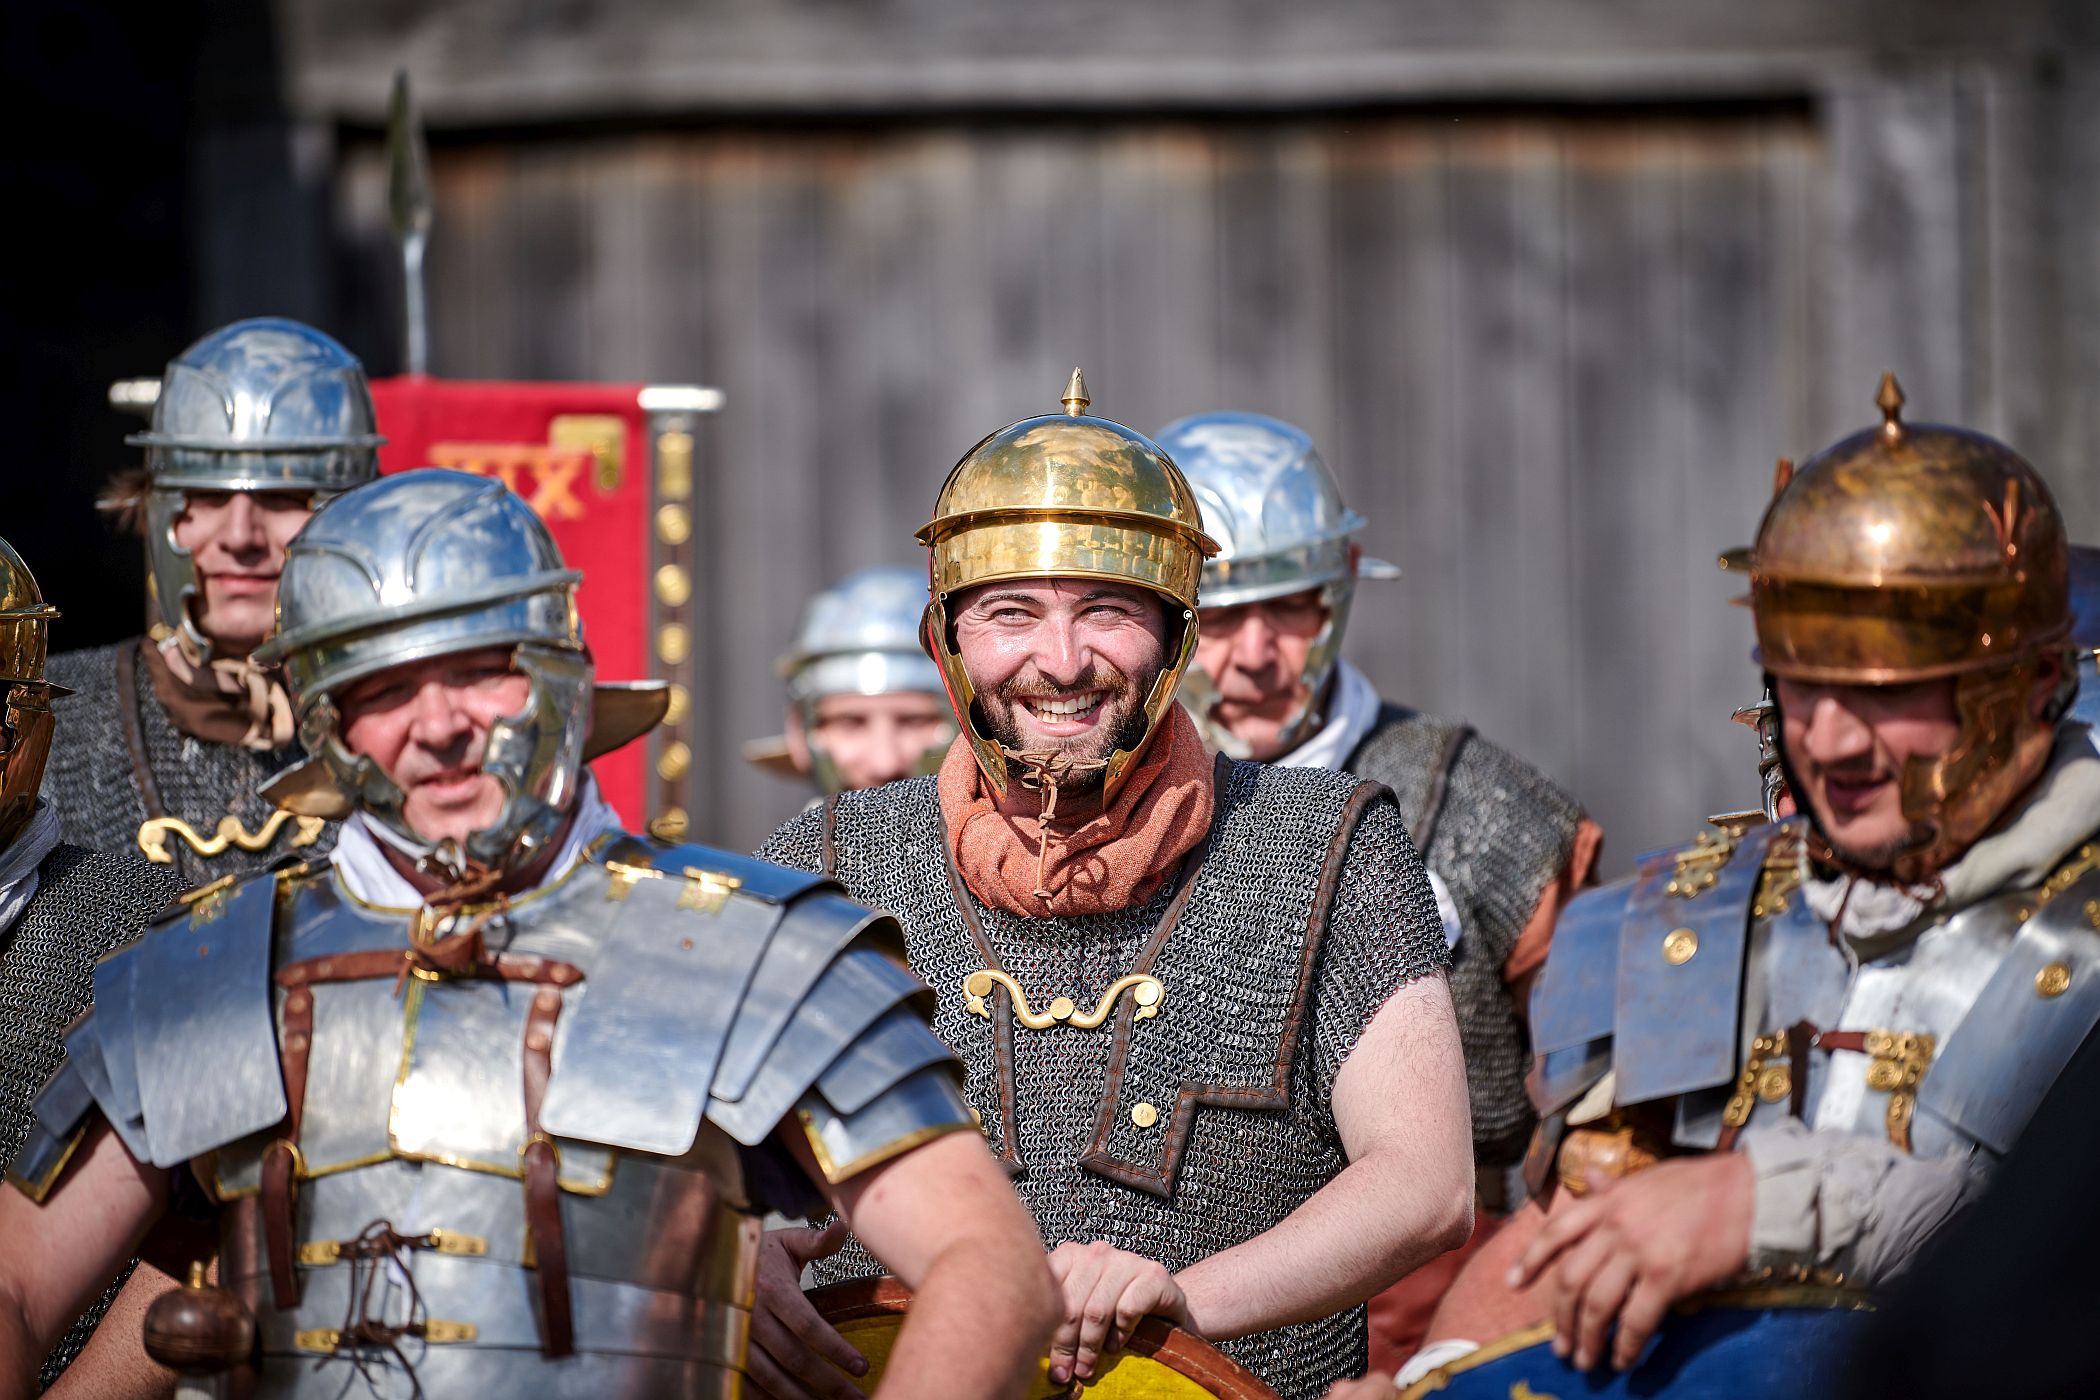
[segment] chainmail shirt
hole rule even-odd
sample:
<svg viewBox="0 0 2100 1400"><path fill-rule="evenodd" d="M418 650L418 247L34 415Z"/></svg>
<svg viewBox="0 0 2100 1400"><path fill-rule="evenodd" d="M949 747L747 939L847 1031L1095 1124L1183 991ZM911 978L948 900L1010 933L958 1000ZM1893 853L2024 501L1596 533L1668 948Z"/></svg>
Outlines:
<svg viewBox="0 0 2100 1400"><path fill-rule="evenodd" d="M966 1062L968 1095L1030 1208L1046 1246L1100 1239L1178 1270L1268 1231L1348 1164L1330 1112L1333 1080L1372 1016L1399 985L1444 968L1447 956L1433 894L1389 795L1371 787L1352 835L1343 825L1358 783L1331 771L1233 763L1221 785L1209 849L1152 968L1166 988L1158 1017L1136 1022L1127 996L1107 1025L1031 1031L1014 1023L1011 999L1000 989L989 1020L968 1011L960 983L986 963L952 891L934 779L918 779L839 797L832 832L832 868L853 897L899 915L913 968L936 990L935 1030ZM966 899L996 959L1037 1010L1061 994L1088 1009L1139 960L1176 896L1174 882L1142 907L1086 917L1021 919ZM1314 1397L1366 1365L1365 1313L1361 1305L1331 1317L1225 1342L1221 1348L1288 1397ZM813 871L826 865L825 812L819 808L789 821L761 854ZM1227 1087L1243 1102L1191 1105L1179 1159L1163 1148L1179 1124L1175 1090L1183 1084ZM819 1284L881 1272L857 1243L816 1267ZM1336 842L1345 840L1319 943L1311 946L1323 873ZM1140 1100L1157 1107L1157 1123L1139 1127L1130 1115ZM1127 1037L1128 1056L1112 1076L1112 1048ZM1010 1043L1011 1079L1000 1073L1000 1042ZM1280 1089L1265 1103L1255 1089Z"/></svg>
<svg viewBox="0 0 2100 1400"><path fill-rule="evenodd" d="M156 916L173 903L182 886L174 873L121 854L102 854L61 843L38 865L38 889L12 927L0 931L0 1164L11 1163L27 1135L31 1102L61 1061L63 1031L91 1000L93 966L102 955L132 940ZM42 1383L48 1386L82 1348L121 1285L121 1279L61 1340L43 1370Z"/></svg>
<svg viewBox="0 0 2100 1400"><path fill-rule="evenodd" d="M1561 874L1571 857L1582 812L1575 800L1524 761L1459 724L1388 704L1346 765L1348 771L1384 784L1394 792L1412 835L1427 838L1424 859L1448 883L1464 931L1450 969L1450 985L1466 1060L1477 1165L1499 1171L1520 1162L1536 1119L1523 1085L1531 1054L1528 1035L1502 970L1548 885Z"/></svg>
<svg viewBox="0 0 2100 1400"><path fill-rule="evenodd" d="M252 834L277 810L256 792L263 783L304 756L296 745L267 753L206 741L181 733L156 697L144 662L134 663L128 693L121 693L119 655L128 650L135 657L141 640L133 638L114 645L62 653L49 659L48 678L79 693L54 699L55 737L41 792L58 806L64 840L90 849L136 852L139 827L152 815L180 817L207 839L230 813ZM214 857L200 857L181 837L170 835L167 843L185 887L262 870L291 852L305 859L324 855L334 842L333 824L308 846L293 848L294 824L287 823L268 847L253 854L233 845ZM129 706L162 810L150 812L135 767L122 706Z"/></svg>

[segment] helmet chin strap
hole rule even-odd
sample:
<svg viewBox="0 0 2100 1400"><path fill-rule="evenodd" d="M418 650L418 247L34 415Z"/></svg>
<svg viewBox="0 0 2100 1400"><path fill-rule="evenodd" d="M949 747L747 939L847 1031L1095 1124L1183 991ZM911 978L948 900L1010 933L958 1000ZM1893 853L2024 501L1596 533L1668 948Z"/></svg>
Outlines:
<svg viewBox="0 0 2100 1400"><path fill-rule="evenodd" d="M1038 854L1036 884L1031 892L1035 898L1048 902L1053 896L1047 888L1047 854L1051 823L1055 820L1058 798L1063 787L1089 774L1106 772L1108 759L1074 760L1057 750L1018 750L1001 746L1009 763L1019 767L1018 779L1022 786L1036 790L1041 794L1041 804L1036 819L1038 827Z"/></svg>

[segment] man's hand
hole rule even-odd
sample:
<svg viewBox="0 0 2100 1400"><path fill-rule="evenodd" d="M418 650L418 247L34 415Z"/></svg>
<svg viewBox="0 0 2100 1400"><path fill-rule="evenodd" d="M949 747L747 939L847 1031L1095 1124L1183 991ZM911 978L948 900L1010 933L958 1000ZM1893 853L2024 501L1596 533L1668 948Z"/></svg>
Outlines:
<svg viewBox="0 0 2100 1400"><path fill-rule="evenodd" d="M817 1313L801 1289L801 1274L806 1263L838 1253L848 1236L846 1226L836 1219L822 1229L795 1227L767 1231L761 1248L751 1329L750 1370L759 1391L773 1400L861 1400L863 1393L838 1372L840 1367L856 1376L867 1373L867 1361Z"/></svg>
<svg viewBox="0 0 2100 1400"><path fill-rule="evenodd" d="M1731 1151L1665 1161L1552 1212L1507 1277L1514 1290L1547 1276L1556 1328L1553 1351L1586 1372L1603 1358L1605 1336L1618 1323L1610 1357L1616 1369L1630 1368L1672 1304L1734 1276L1747 1264L1755 1179L1748 1159Z"/></svg>
<svg viewBox="0 0 2100 1400"><path fill-rule="evenodd" d="M1190 1326L1187 1301L1176 1279L1164 1266L1097 1240L1091 1244L1064 1243L1049 1255L1050 1270L1063 1295L1064 1315L1049 1350L1050 1382L1060 1385L1091 1379L1100 1354L1124 1346L1143 1316L1158 1315L1185 1328Z"/></svg>

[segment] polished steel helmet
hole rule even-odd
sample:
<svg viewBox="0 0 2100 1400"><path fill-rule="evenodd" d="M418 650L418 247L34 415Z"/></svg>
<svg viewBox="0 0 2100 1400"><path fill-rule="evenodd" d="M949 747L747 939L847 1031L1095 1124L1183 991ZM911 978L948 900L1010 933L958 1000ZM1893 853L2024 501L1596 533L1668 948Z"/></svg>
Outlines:
<svg viewBox="0 0 2100 1400"><path fill-rule="evenodd" d="M775 662L807 737L813 778L827 794L841 789L839 771L819 739L819 707L824 699L840 695L945 694L940 672L920 644L919 629L927 599L926 574L908 566L888 565L862 569L815 595L804 609L792 648ZM784 777L795 773L785 736L748 743L744 751L748 761ZM928 758L936 765L946 747L947 740L928 749Z"/></svg>
<svg viewBox="0 0 2100 1400"><path fill-rule="evenodd" d="M1103 779L1103 803L1111 803L1156 731L1192 654L1197 634L1196 599L1203 560L1218 549L1202 528L1200 509L1186 480L1160 445L1124 425L1085 413L1090 402L1082 373L1075 368L1063 397L1065 412L1021 420L986 437L963 456L942 485L932 519L916 535L929 549L930 596L921 630L927 650L939 665L955 712L994 792L1004 795L1008 784L1007 755L998 743L977 729L971 714L975 691L950 638L949 601L962 590L1001 579L1096 578L1142 586L1163 596L1180 634L1144 705L1148 727L1133 747L1111 754Z"/></svg>
<svg viewBox="0 0 2100 1400"><path fill-rule="evenodd" d="M1393 578L1399 570L1377 559L1352 563L1351 537L1365 526L1365 519L1343 503L1339 485L1305 431L1279 419L1246 412L1217 412L1182 418L1161 431L1157 439L1184 474L1199 501L1206 530L1221 543L1218 554L1204 564L1200 599L1204 607L1234 607L1319 589L1328 620L1308 652L1301 678L1308 698L1303 708L1282 727L1285 747L1295 747L1317 723L1319 703L1337 663L1357 577ZM1204 704L1196 717L1211 744L1236 757L1248 757L1246 746L1215 722Z"/></svg>
<svg viewBox="0 0 2100 1400"><path fill-rule="evenodd" d="M919 643L919 628L928 596L923 572L896 564L860 570L814 596L803 612L792 648L775 663L791 699L799 704L841 694L942 693L940 673Z"/></svg>
<svg viewBox="0 0 2100 1400"><path fill-rule="evenodd" d="M2047 656L2065 654L2071 633L2067 541L2061 516L2040 473L2004 443L1965 428L1902 422L1903 396L1892 375L1884 375L1877 400L1884 422L1845 438L1792 470L1782 463L1775 492L1747 558L1760 664L1774 676L1806 683L1882 686L1956 676L1955 704L1963 727L1952 751L1938 759L1913 759L1899 779L1915 840L1894 866L1899 879L1927 879L1973 842L2033 776L2049 750L2060 707L2035 720L2026 699Z"/></svg>
<svg viewBox="0 0 2100 1400"><path fill-rule="evenodd" d="M550 841L574 801L582 762L643 733L662 716L668 697L660 687L595 687L574 596L581 575L567 568L549 531L523 500L498 480L448 470L422 469L389 476L326 502L290 544L279 588L277 630L255 656L263 664L281 664L309 759L265 787L266 795L298 814L340 819L360 807L413 847L429 846L405 821L401 789L367 757L349 752L341 737L337 696L360 679L405 663L494 647L511 648L516 668L533 681L526 708L492 726L481 767L505 786L509 798L495 824L466 838L464 857L490 868L519 864ZM456 853L438 851L448 865L463 869Z"/></svg>
<svg viewBox="0 0 2100 1400"><path fill-rule="evenodd" d="M70 693L45 681L49 623L60 613L45 601L26 563L5 540L0 540L0 686L5 688L0 700L0 849L4 849L20 835L32 817L53 738L54 722L49 703L52 695Z"/></svg>
<svg viewBox="0 0 2100 1400"><path fill-rule="evenodd" d="M151 430L125 439L147 449L148 492L144 511L151 578L161 627L185 636L203 658L211 656L211 643L196 627L189 607L197 585L193 558L173 537L188 491L304 492L319 501L376 477L379 436L363 365L332 337L300 323L278 317L233 322L196 342L167 366L155 404Z"/></svg>

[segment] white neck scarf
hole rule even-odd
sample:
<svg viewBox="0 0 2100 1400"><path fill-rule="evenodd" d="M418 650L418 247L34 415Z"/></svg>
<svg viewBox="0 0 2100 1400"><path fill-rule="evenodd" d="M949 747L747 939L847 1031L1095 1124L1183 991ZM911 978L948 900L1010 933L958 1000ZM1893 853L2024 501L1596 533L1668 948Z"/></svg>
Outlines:
<svg viewBox="0 0 2100 1400"><path fill-rule="evenodd" d="M30 820L21 833L0 855L0 931L11 928L38 889L38 867L59 842L60 827L56 808L50 801L39 801Z"/></svg>
<svg viewBox="0 0 2100 1400"><path fill-rule="evenodd" d="M386 855L386 847L403 848L400 839L360 811L344 821L330 859L347 892L364 903L387 908L411 909L421 907L425 897ZM564 877L601 835L622 829L618 813L603 798L594 777L586 772L570 824L556 856L534 889Z"/></svg>
<svg viewBox="0 0 2100 1400"><path fill-rule="evenodd" d="M1376 724L1381 703L1375 687L1362 672L1345 660L1339 660L1335 669L1331 699L1322 727L1295 749L1272 761L1279 766L1343 769L1350 755Z"/></svg>

